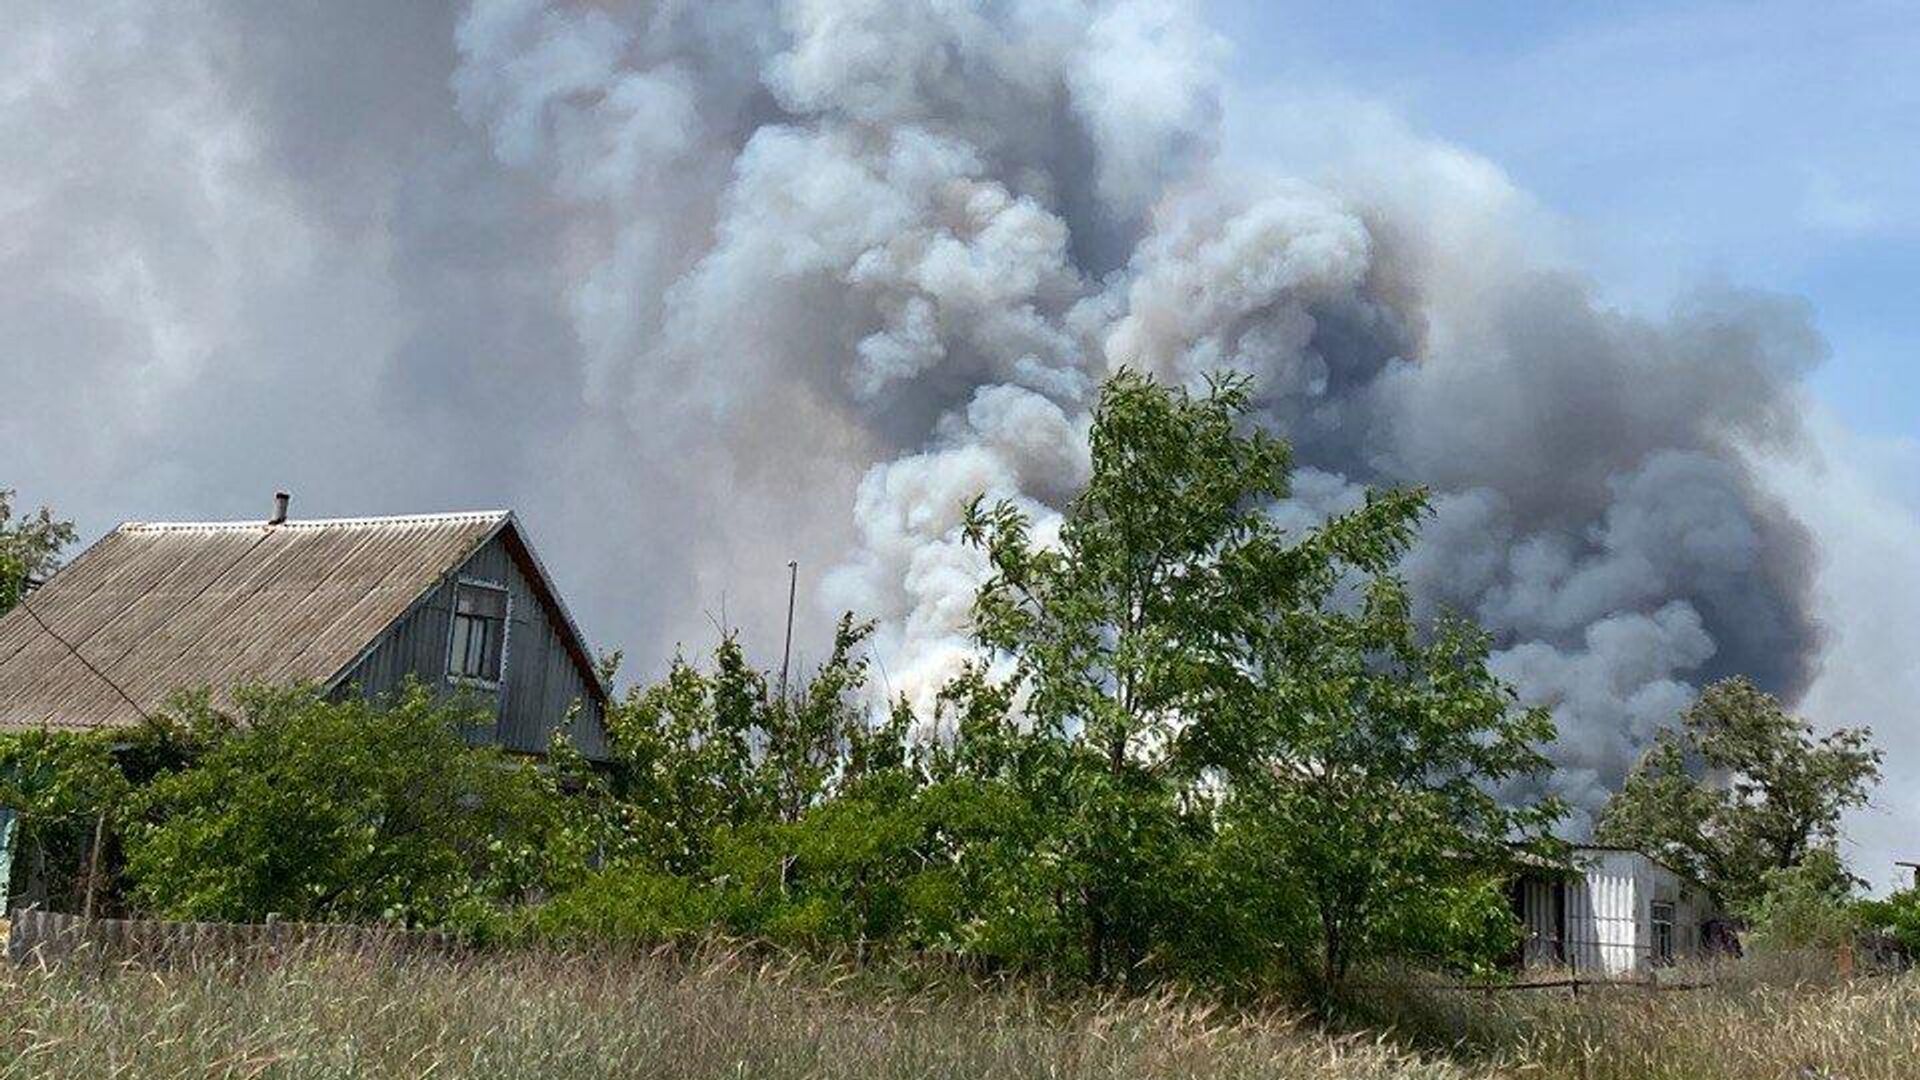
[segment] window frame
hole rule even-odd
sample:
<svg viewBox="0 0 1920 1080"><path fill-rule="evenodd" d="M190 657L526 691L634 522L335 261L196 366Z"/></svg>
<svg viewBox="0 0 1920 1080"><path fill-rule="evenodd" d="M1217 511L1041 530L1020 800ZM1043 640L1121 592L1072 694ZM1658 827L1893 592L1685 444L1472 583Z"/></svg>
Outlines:
<svg viewBox="0 0 1920 1080"><path fill-rule="evenodd" d="M514 606L512 591L506 583L471 576L458 576L454 582L454 589L450 597L448 631L444 670L449 684L497 692L505 686L510 663ZM460 590L468 588L487 590L501 594L504 600L500 626L499 663L497 677L492 679L460 673L456 668L454 652L455 629L463 617L459 609Z"/></svg>
<svg viewBox="0 0 1920 1080"><path fill-rule="evenodd" d="M1651 956L1654 966L1671 966L1676 959L1677 904L1673 901L1653 900L1650 905Z"/></svg>

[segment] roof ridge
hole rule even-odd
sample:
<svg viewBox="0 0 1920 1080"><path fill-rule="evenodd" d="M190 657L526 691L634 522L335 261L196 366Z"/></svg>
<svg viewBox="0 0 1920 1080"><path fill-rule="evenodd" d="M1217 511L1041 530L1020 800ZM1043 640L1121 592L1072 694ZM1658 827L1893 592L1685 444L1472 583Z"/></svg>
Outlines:
<svg viewBox="0 0 1920 1080"><path fill-rule="evenodd" d="M114 531L122 533L294 529L391 526L415 524L439 524L457 522L503 521L513 516L509 510L486 510L441 513L335 518L312 518L296 519L270 526L265 520L243 520L188 522L151 522L131 521L120 524Z"/></svg>

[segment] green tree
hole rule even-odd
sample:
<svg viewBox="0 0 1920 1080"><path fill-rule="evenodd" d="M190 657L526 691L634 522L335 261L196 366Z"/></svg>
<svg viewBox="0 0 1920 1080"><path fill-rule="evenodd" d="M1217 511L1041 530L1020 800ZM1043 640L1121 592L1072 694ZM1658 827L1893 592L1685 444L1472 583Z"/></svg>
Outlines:
<svg viewBox="0 0 1920 1080"><path fill-rule="evenodd" d="M678 873L700 873L712 858L712 839L719 830L772 822L794 822L851 777L904 760L904 723L874 725L862 695L867 676L863 648L871 628L846 615L839 623L831 656L798 691L783 698L771 691L768 677L750 665L734 633L722 637L710 673L679 657L661 682L633 690L607 712L611 792L634 816L629 829L634 851L657 867Z"/></svg>
<svg viewBox="0 0 1920 1080"><path fill-rule="evenodd" d="M82 911L93 859L92 846L103 825L117 814L132 789L115 760L112 741L94 733L37 730L0 734L0 804L17 814L12 846L14 862L9 891L26 902L57 910ZM8 897L0 896L0 911L6 910Z"/></svg>
<svg viewBox="0 0 1920 1080"><path fill-rule="evenodd" d="M1310 934L1282 942L1294 969L1332 990L1358 959L1381 954L1454 966L1480 966L1502 955L1511 941L1511 922L1501 887L1519 854L1550 860L1561 853L1549 831L1562 812L1557 800L1515 796L1513 782L1531 780L1547 766L1539 747L1554 736L1545 710L1522 710L1487 667L1487 640L1474 626L1449 620L1423 634L1411 617L1407 593L1397 579L1375 576L1362 603L1349 609L1323 593L1280 611L1252 630L1250 697L1218 766L1232 781L1225 814L1230 856L1251 861L1240 877L1263 882L1269 908L1295 907L1281 922L1309 925Z"/></svg>
<svg viewBox="0 0 1920 1080"><path fill-rule="evenodd" d="M1603 842L1639 848L1704 882L1720 902L1735 910L1746 910L1765 896L1768 872L1797 868L1811 856L1836 846L1843 812L1864 803L1879 778L1880 755L1867 729L1845 729L1817 738L1810 724L1788 712L1777 699L1740 677L1711 685L1683 716L1679 730L1662 734L1605 809L1596 833ZM1818 862L1847 877L1838 860Z"/></svg>
<svg viewBox="0 0 1920 1080"><path fill-rule="evenodd" d="M1484 641L1463 627L1448 627L1422 646L1399 586L1388 575L1426 511L1422 492L1386 492L1298 537L1281 530L1267 510L1288 493L1289 453L1283 442L1242 426L1249 399L1242 381L1218 380L1197 396L1124 372L1106 386L1093 421L1091 482L1070 506L1056 545L1036 541L1028 517L1013 503L970 506L965 535L985 552L992 571L975 604L976 636L991 658L1012 670L999 694L1020 704L1019 724L972 716L952 756L1022 792L1050 826L1033 861L1052 872L1046 889L1080 939L1079 966L1095 982L1134 977L1155 950L1168 953L1243 896L1210 892L1207 884L1285 879L1314 916L1263 909L1240 925L1313 928L1306 942L1288 941L1336 978L1429 895L1505 864L1511 832L1531 843L1554 807L1509 811L1485 789L1539 767L1533 742L1551 733L1542 714L1518 712L1485 667ZM1212 858L1221 823L1262 861L1256 870ZM1371 581L1355 611L1344 588ZM1274 945L1256 929L1251 946Z"/></svg>
<svg viewBox="0 0 1920 1080"><path fill-rule="evenodd" d="M45 507L16 521L13 517L13 490L0 489L0 614L4 614L18 604L31 582L44 579L57 568L59 552L73 542L77 534L71 522L55 519L51 511Z"/></svg>
<svg viewBox="0 0 1920 1080"><path fill-rule="evenodd" d="M558 787L531 764L468 743L464 734L482 715L438 702L417 685L392 702L329 701L307 688L244 690L233 715L186 703L169 719L204 748L188 765L156 777L132 798L124 834L133 901L143 909L170 918L257 921L272 912L291 919L449 925L475 919L532 889L568 882L581 873L579 846L568 843Z"/></svg>
<svg viewBox="0 0 1920 1080"><path fill-rule="evenodd" d="M1778 952L1802 949L1830 949L1852 942L1869 912L1852 899L1853 880L1831 848L1815 848L1796 865L1769 869L1763 874L1761 895L1747 910L1752 925L1748 940L1757 950Z"/></svg>
<svg viewBox="0 0 1920 1080"><path fill-rule="evenodd" d="M1892 937L1911 956L1920 956L1920 883L1894 892L1882 899L1869 899L1860 901L1857 906L1857 915L1860 925Z"/></svg>

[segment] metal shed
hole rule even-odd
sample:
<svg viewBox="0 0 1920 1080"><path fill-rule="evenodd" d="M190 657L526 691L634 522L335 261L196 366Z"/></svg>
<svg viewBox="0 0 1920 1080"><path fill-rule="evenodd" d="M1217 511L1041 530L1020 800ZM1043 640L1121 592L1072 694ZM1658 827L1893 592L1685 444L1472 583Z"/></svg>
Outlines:
<svg viewBox="0 0 1920 1080"><path fill-rule="evenodd" d="M1559 966L1594 975L1617 977L1643 976L1658 967L1711 955L1716 945L1715 927L1725 919L1704 887L1638 850L1588 845L1574 848L1572 870L1533 869L1522 874L1514 886L1515 908L1523 927L1522 965L1528 967Z"/></svg>
<svg viewBox="0 0 1920 1080"><path fill-rule="evenodd" d="M124 524L91 547L0 621L0 731L33 729L90 730L134 725L180 690L205 688L222 704L237 685L310 681L335 694L391 694L410 677L450 695L462 695L492 709L497 721L485 738L509 750L539 754L577 706L576 740L589 757L605 756L604 690L587 644L512 512L486 512L324 520L249 522Z"/></svg>

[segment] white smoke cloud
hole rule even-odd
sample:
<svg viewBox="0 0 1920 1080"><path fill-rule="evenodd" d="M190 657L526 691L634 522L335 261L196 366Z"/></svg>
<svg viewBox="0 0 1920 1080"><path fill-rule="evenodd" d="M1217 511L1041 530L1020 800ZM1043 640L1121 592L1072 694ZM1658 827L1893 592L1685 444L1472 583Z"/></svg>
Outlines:
<svg viewBox="0 0 1920 1080"><path fill-rule="evenodd" d="M1497 635L1501 670L1562 721L1555 785L1588 812L1702 681L1740 670L1793 697L1807 690L1818 662L1811 539L1755 467L1803 454L1798 379L1825 354L1803 303L1722 288L1681 297L1664 319L1611 311L1556 253L1550 220L1492 164L1353 102L1260 102L1259 126L1225 114L1218 38L1179 0L1009 0L991 5L799 0L608 4L482 0L457 8L353 1L295 14L216 4L187 15L38 6L0 46L0 136L0 189L0 313L25 330L0 347L0 374L29 400L0 414L10 453L0 475L102 527L110 516L245 516L272 487L292 483L310 511L366 512L506 501L525 511L589 625L655 671L673 642L704 639L708 613L768 637L783 613L786 558L810 570L817 628L842 605L876 618L887 689L923 699L966 655L966 618L981 559L958 540L960 508L975 493L1019 500L1046 534L1086 475L1087 414L1100 379L1126 364L1184 383L1226 367L1252 376L1261 418L1294 441L1303 468L1282 520L1304 526L1382 484L1429 484L1438 512L1406 568L1425 610L1470 613Z"/></svg>

